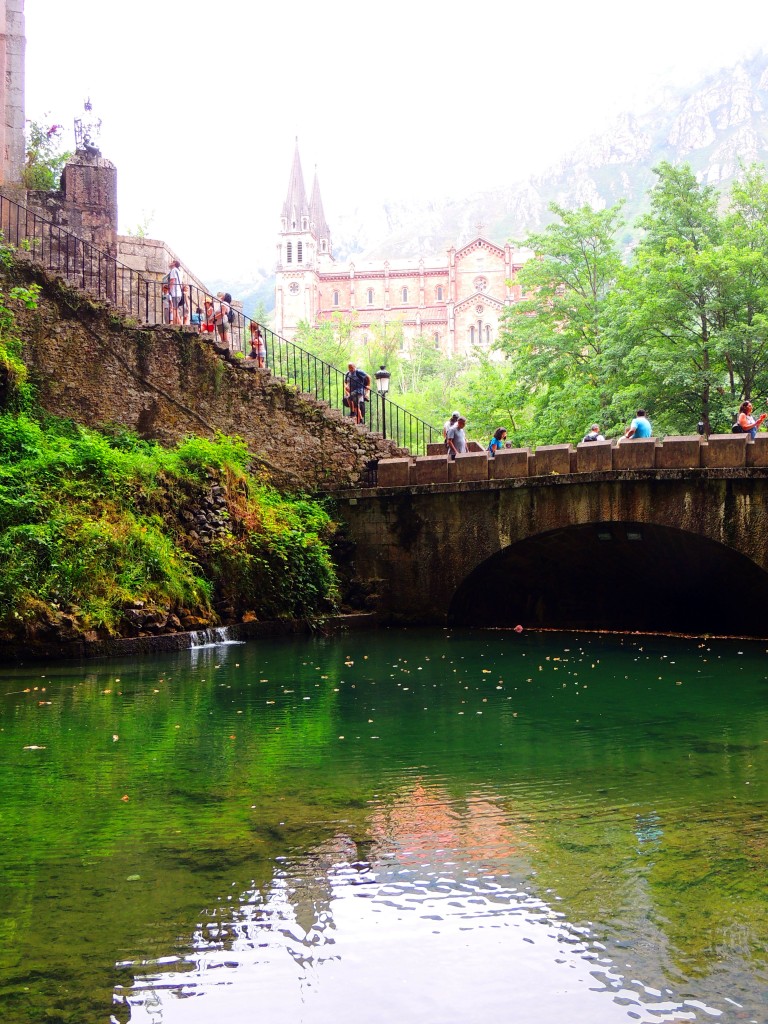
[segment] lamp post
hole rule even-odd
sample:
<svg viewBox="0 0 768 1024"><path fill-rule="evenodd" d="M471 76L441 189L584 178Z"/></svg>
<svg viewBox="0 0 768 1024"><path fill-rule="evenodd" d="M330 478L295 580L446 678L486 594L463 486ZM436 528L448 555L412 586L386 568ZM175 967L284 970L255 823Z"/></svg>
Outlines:
<svg viewBox="0 0 768 1024"><path fill-rule="evenodd" d="M381 399L382 415L382 428L383 438L386 439L386 398L389 388L391 373L385 369L385 365L383 363L374 375L376 380L377 393Z"/></svg>

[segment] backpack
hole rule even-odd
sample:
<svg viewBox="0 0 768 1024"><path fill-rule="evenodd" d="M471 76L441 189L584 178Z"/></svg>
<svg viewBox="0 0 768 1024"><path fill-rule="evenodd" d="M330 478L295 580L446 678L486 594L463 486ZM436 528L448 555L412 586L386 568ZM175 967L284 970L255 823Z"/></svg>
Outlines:
<svg viewBox="0 0 768 1024"><path fill-rule="evenodd" d="M235 311L230 307L227 314L227 319L229 324L233 324L235 320Z"/></svg>
<svg viewBox="0 0 768 1024"><path fill-rule="evenodd" d="M732 425L731 432L735 434L740 434L745 432L741 426L738 422L737 422Z"/></svg>

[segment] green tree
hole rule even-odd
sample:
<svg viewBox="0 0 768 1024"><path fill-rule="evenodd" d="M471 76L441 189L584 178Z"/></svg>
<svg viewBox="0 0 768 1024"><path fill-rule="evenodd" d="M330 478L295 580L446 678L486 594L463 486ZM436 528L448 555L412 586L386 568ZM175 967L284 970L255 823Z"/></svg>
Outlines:
<svg viewBox="0 0 768 1024"><path fill-rule="evenodd" d="M720 251L720 272L727 289L727 317L724 327L724 354L727 370L729 395L734 409L744 400L768 391L768 256L768 188L764 168L754 165L732 184L730 208L723 220L723 241Z"/></svg>
<svg viewBox="0 0 768 1024"><path fill-rule="evenodd" d="M637 403L653 409L660 425L687 432L701 418L708 433L714 421L722 418L728 403L723 387L723 330L728 316L727 281L719 248L724 236L718 210L718 194L713 187L699 184L689 164L678 168L665 162L654 169L659 179L650 193L650 212L637 222L646 233L637 247L632 266L626 270L611 310L611 321L618 344L614 357L621 366L625 394L630 407Z"/></svg>
<svg viewBox="0 0 768 1024"><path fill-rule="evenodd" d="M603 372L602 361L607 342L607 298L620 272L621 261L615 238L624 223L620 205L598 212L587 206L571 211L552 203L549 209L561 219L524 242L536 255L521 269L516 282L523 287L523 300L504 310L497 348L506 354L517 408L528 407L528 434L531 441L566 441L583 432L585 422L594 419L610 404L611 390Z"/></svg>
<svg viewBox="0 0 768 1024"><path fill-rule="evenodd" d="M68 151L61 152L61 141L62 125L50 124L28 120L26 131L27 148L25 165L22 172L22 181L26 188L40 190L53 190L59 188L63 167L73 154Z"/></svg>
<svg viewBox="0 0 768 1024"><path fill-rule="evenodd" d="M324 361L338 368L344 369L352 357L355 323L355 319L340 313L333 313L330 319L324 321L316 327L312 327L307 321L299 321L295 341L302 347Z"/></svg>
<svg viewBox="0 0 768 1024"><path fill-rule="evenodd" d="M370 325L368 342L364 349L356 353L361 364L372 375L382 365L386 366L395 380L397 375L396 371L401 363L401 354L404 350L405 346L403 323L398 319L374 322Z"/></svg>

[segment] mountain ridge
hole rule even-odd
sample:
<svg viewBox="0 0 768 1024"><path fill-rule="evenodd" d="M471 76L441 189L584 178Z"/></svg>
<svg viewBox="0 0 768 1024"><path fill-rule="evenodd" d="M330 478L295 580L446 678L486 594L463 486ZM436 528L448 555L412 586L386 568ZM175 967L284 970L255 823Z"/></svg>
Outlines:
<svg viewBox="0 0 768 1024"><path fill-rule="evenodd" d="M591 135L541 172L489 190L477 190L468 196L362 204L335 216L332 230L337 261L433 256L464 244L480 234L501 245L510 240L523 244L528 233L541 230L555 218L548 208L552 201L568 209L586 204L600 209L624 199L627 228L621 244L632 243L634 221L647 207L647 193L654 183L653 167L665 159L673 164L690 163L699 180L725 191L742 165L768 161L768 53L760 52L706 75L693 88L663 87L658 100L643 110L620 113L604 131ZM274 305L274 276L264 267L262 279L238 291L247 312L270 294L269 309Z"/></svg>

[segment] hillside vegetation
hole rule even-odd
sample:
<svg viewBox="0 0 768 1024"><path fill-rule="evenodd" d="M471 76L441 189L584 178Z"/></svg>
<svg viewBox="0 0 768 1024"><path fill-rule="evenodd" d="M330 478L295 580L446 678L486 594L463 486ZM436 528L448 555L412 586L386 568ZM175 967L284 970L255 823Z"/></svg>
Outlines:
<svg viewBox="0 0 768 1024"><path fill-rule="evenodd" d="M249 472L249 454L243 441L223 436L210 440L192 436L171 449L123 431L97 432L67 420L42 415L37 409L15 332L14 304L35 304L35 287L11 289L0 304L0 639L7 641L131 636L172 631L246 619L311 618L333 610L337 599L336 577L330 551L335 527L325 506L306 497L281 494L266 479Z"/></svg>

